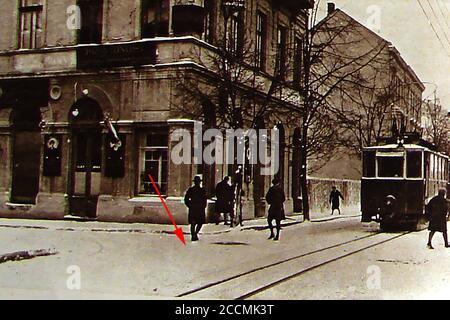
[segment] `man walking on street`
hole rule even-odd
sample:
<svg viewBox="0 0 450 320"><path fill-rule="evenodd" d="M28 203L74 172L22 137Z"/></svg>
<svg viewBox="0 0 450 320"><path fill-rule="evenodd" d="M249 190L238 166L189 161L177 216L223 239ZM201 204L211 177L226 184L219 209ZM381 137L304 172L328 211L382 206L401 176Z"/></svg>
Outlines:
<svg viewBox="0 0 450 320"><path fill-rule="evenodd" d="M207 206L207 197L205 189L201 187L202 179L197 175L194 180L194 186L188 189L184 201L186 205L189 209L189 214L188 219L191 226L191 231L192 241L194 242L199 240L198 235L202 227L206 220L205 210Z"/></svg>
<svg viewBox="0 0 450 320"><path fill-rule="evenodd" d="M438 195L431 199L427 206L427 210L429 215L429 239L427 245L429 249L434 249L432 245L432 239L436 231L437 232L442 232L444 240L445 247L449 247L447 232L447 225L448 205L447 200L445 197L446 193L446 189L440 189Z"/></svg>
<svg viewBox="0 0 450 320"><path fill-rule="evenodd" d="M332 206L332 211L331 215L333 215L335 210L338 210L339 215L341 215L340 206L340 199L344 200L344 198L341 193L337 189L334 185L332 188L331 194L330 192L329 202Z"/></svg>
<svg viewBox="0 0 450 320"><path fill-rule="evenodd" d="M281 221L285 219L284 203L286 200L285 194L278 178L273 179L273 186L269 190L266 196L266 200L270 206L269 211L268 219L268 223L271 233L269 239L274 239L274 241L278 241L280 237ZM272 223L274 219L276 222L277 233L275 237L273 225Z"/></svg>
<svg viewBox="0 0 450 320"><path fill-rule="evenodd" d="M233 212L232 214L233 206L233 201L234 197L233 188L229 183L230 179L227 175L224 180L217 184L215 191L217 200L215 204L216 222L217 226L220 222L220 217L222 212L224 215L224 221L225 225L228 225L228 214L230 214L233 220Z"/></svg>

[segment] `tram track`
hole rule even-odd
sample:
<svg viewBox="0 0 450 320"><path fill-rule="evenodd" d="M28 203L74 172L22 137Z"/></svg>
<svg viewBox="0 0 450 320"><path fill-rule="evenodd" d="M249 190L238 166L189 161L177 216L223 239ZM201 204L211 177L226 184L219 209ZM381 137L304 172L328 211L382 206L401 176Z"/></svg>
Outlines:
<svg viewBox="0 0 450 320"><path fill-rule="evenodd" d="M326 265L399 238L411 233L413 231L409 231L393 235L385 233L376 233L350 240L330 246L305 253L256 268L185 292L175 296L178 298L201 299L207 299L214 298L236 300L243 300L248 299L285 282L300 276L308 272Z"/></svg>

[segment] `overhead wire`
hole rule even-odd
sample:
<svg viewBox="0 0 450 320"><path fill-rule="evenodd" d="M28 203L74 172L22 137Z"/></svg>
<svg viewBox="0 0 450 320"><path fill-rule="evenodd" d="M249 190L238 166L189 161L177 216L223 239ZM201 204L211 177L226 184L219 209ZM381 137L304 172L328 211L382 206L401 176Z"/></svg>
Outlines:
<svg viewBox="0 0 450 320"><path fill-rule="evenodd" d="M430 0L426 0L429 6L430 7L433 14L436 19L436 21L438 25L441 29L442 30L445 37L450 47L450 41L448 37L444 27L441 26L440 20L436 12L431 4ZM447 24L445 17L444 16L444 20Z"/></svg>
<svg viewBox="0 0 450 320"><path fill-rule="evenodd" d="M441 45L444 50L444 51L449 58L450 60L450 55L447 50L440 36L426 11L420 0L416 0L416 1L419 5L421 7L422 11L427 19L429 24Z"/></svg>

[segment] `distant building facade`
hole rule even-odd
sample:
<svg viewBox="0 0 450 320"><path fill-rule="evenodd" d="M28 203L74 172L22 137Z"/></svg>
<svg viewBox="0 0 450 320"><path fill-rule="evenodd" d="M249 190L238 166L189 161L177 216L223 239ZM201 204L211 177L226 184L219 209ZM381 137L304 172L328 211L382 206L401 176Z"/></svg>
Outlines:
<svg viewBox="0 0 450 320"><path fill-rule="evenodd" d="M179 113L183 102L173 98L179 90L176 79L180 70L203 78L198 52L215 51L219 35L224 33L224 11L228 7L242 7L239 13L231 12L227 33L239 47L240 32L244 30L255 46L257 65L263 77L272 70L281 51L285 60L300 67L293 51L287 49L288 44L301 37L306 27L311 1L272 0L252 1L200 0L3 0L0 24L0 217L13 217L63 219L66 215L108 221L147 222L169 222L149 178L150 173L179 221L186 222L185 209L181 201L194 176L202 174L209 190L227 174L233 175L234 167L216 166L207 175L204 166L193 164L174 165L169 158L175 143L170 140L170 134L180 128L192 131L197 119L190 119ZM258 194L249 188L246 217L264 216L263 193L270 185L270 176L260 181ZM292 163L293 152L283 150L282 176L292 204L292 195L298 194L291 181L298 176ZM295 128L283 128L285 142L293 141ZM295 81L299 73L291 71L285 81Z"/></svg>
<svg viewBox="0 0 450 320"><path fill-rule="evenodd" d="M340 55L349 59L356 58L358 63L352 63L349 69L362 78L354 87L350 85L346 87L344 94L336 94L331 97L336 111L342 113L347 119L346 125L355 127L361 125L363 129L356 130L353 134L354 146L361 139L363 147L380 143L385 138L390 137L394 126L397 131L421 133L422 95L426 88L414 71L405 61L394 45L360 23L342 10L335 8L334 4L329 3L328 14L317 26L319 32L323 32L326 36L318 38L318 44L326 42L330 35L336 36L335 42L340 42L334 55ZM336 150L336 156L318 171L313 176L341 179L359 180L361 176L361 165L360 158L354 154L356 150L349 150L344 147ZM370 130L374 131L370 140L365 142L363 137ZM347 24L349 30L344 30ZM362 135L357 137L356 132Z"/></svg>

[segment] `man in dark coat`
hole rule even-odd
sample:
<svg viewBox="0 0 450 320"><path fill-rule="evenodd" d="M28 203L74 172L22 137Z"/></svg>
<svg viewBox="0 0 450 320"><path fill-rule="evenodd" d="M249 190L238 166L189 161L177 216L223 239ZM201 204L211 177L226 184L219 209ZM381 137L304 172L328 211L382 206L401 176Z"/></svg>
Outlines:
<svg viewBox="0 0 450 320"><path fill-rule="evenodd" d="M225 225L228 225L228 214L232 215L231 216L231 220L233 220L233 202L234 196L233 187L229 183L230 179L227 175L224 180L217 184L215 191L217 200L215 204L216 224L219 224L220 216L223 212L224 218Z"/></svg>
<svg viewBox="0 0 450 320"><path fill-rule="evenodd" d="M191 225L191 231L192 241L199 241L198 235L202 227L206 220L205 210L207 206L207 197L205 189L201 187L202 180L198 175L194 180L194 186L188 189L184 201L186 205L189 209L189 222Z"/></svg>
<svg viewBox="0 0 450 320"><path fill-rule="evenodd" d="M281 227L281 221L285 219L284 204L286 200L285 194L278 178L273 179L273 186L269 190L266 196L266 202L270 205L268 217L268 223L271 233L269 239L273 239L277 242L279 240ZM272 221L275 220L276 222L277 233L275 237L273 227Z"/></svg>
<svg viewBox="0 0 450 320"><path fill-rule="evenodd" d="M339 215L341 215L340 206L340 199L344 200L344 198L342 194L337 189L334 185L332 188L331 194L330 192L329 202L332 206L332 211L331 215L333 215L335 210L338 210Z"/></svg>
<svg viewBox="0 0 450 320"><path fill-rule="evenodd" d="M437 196L433 197L430 201L427 206L427 210L429 214L429 232L428 248L433 249L432 243L432 239L436 231L437 232L442 232L444 240L445 247L449 247L447 232L447 225L448 205L447 200L445 197L446 193L446 189L440 189Z"/></svg>

